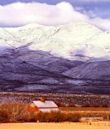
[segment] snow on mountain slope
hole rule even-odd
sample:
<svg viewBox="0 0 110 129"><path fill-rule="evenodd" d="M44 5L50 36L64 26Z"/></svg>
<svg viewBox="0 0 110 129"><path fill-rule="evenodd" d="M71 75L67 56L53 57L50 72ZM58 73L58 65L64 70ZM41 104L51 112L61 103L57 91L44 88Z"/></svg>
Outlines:
<svg viewBox="0 0 110 129"><path fill-rule="evenodd" d="M28 47L31 50L41 50L50 52L50 53L64 58L73 59L85 59L87 60L93 58L104 58L109 59L110 55L110 33L104 32L96 27L87 23L83 22L78 22L80 23L72 23L64 25L56 26L46 26L35 24L30 24L22 27L14 28L0 28L0 46L10 46L15 48L18 47L25 45L32 42Z"/></svg>
<svg viewBox="0 0 110 129"><path fill-rule="evenodd" d="M110 82L110 61L99 61L97 62L91 62L85 63L80 65L65 72L64 71L64 75L75 78L80 79L86 79L84 80L89 79L91 79L98 80L96 79L103 80L103 84L105 80L109 80Z"/></svg>
<svg viewBox="0 0 110 129"><path fill-rule="evenodd" d="M81 22L79 23L73 23L60 26L46 26L34 24L27 25L22 27L14 28L0 28L0 91L45 91L49 92L50 91L56 92L87 93L104 93L103 91L105 88L105 93L110 93L110 88L108 88L110 83L110 42L110 32L104 32L96 27L87 23Z"/></svg>

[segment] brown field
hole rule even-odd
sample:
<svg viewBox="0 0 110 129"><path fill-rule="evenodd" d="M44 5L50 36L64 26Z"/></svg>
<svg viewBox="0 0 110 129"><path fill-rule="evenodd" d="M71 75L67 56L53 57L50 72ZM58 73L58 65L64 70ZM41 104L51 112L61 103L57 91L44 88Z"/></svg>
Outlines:
<svg viewBox="0 0 110 129"><path fill-rule="evenodd" d="M88 111L92 112L90 111L94 112L98 112L96 111L101 112L109 112L110 114L110 108L104 107L60 107L61 112L62 111L66 111L77 112L81 111L84 112L82 111L86 112L84 111L90 112Z"/></svg>
<svg viewBox="0 0 110 129"><path fill-rule="evenodd" d="M36 115L36 112L29 112L28 107L30 105L26 104L21 104L15 103L13 104L1 104L0 107L0 123L7 122L5 123L17 122L15 123L24 122L35 122L39 120L41 122L62 122L66 121L71 122L79 122L81 118L86 117L92 117L92 118L96 117L100 117L102 121L103 120L108 121L110 120L110 108L98 107L60 107L60 112L56 113L40 113Z"/></svg>
<svg viewBox="0 0 110 129"><path fill-rule="evenodd" d="M92 124L86 123L28 123L26 124L27 123L23 123L7 124L0 124L0 129L110 129L110 122L98 122L96 123L90 123Z"/></svg>
<svg viewBox="0 0 110 129"><path fill-rule="evenodd" d="M100 107L60 107L60 111L64 112L67 113L65 112L70 113L75 113L84 114L82 113L87 114L92 114L96 113L101 114L110 114L110 108Z"/></svg>

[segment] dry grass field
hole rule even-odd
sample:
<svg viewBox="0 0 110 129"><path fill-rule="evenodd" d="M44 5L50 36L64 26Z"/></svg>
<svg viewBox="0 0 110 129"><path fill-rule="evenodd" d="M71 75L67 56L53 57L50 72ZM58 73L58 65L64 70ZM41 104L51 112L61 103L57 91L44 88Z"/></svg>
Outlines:
<svg viewBox="0 0 110 129"><path fill-rule="evenodd" d="M100 123L102 122L99 122L95 123L91 123L93 124L85 123L29 123L25 124L27 123L23 123L7 124L0 124L0 129L110 129L110 122L106 122L102 123L104 122Z"/></svg>
<svg viewBox="0 0 110 129"><path fill-rule="evenodd" d="M100 113L105 112L110 113L110 107L60 107L60 110L63 111L76 112L102 112Z"/></svg>
<svg viewBox="0 0 110 129"><path fill-rule="evenodd" d="M14 123L27 122L34 122L38 121L43 122L75 122L79 122L83 118L88 117L86 118L90 117L89 120L92 116L93 122L96 117L97 117L99 121L99 116L101 121L103 120L108 121L110 120L110 108L98 107L94 108L96 107L60 107L60 112L56 113L40 113L40 112L36 114L36 112L30 112L28 106L30 105L26 104L23 104L15 103L13 104L1 104L0 107L0 123L7 122L5 123L9 123L16 122Z"/></svg>
<svg viewBox="0 0 110 129"><path fill-rule="evenodd" d="M0 93L0 123L6 122L7 123L11 123L16 122L14 123L29 122L35 122L39 120L41 122L78 122L83 119L81 118L88 117L92 117L92 119L95 119L97 117L99 121L99 116L102 122L102 120L106 121L110 121L110 108L109 104L110 100L110 96L105 96L99 95L101 96L91 95L75 95L71 94L67 95L61 94L46 94L36 93L38 94L32 93L12 93L2 92L4 93ZM41 97L46 97L48 101L49 100L52 100L56 102L58 104L60 111L59 113L45 114L40 113L36 115L36 113L34 112L30 112L29 109L29 105L33 102L31 101L36 100L40 98ZM94 105L94 104L98 104L99 105Z"/></svg>
<svg viewBox="0 0 110 129"><path fill-rule="evenodd" d="M60 111L64 112L67 113L65 112L70 113L77 113L82 115L83 114L106 114L104 115L108 114L109 116L110 112L110 108L100 107L60 107Z"/></svg>

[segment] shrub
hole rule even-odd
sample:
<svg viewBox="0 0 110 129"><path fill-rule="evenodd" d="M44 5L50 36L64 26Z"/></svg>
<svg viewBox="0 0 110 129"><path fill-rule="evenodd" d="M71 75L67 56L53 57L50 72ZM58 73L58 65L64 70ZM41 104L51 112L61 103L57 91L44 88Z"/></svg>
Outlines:
<svg viewBox="0 0 110 129"><path fill-rule="evenodd" d="M27 110L27 105L23 104L2 104L4 105L0 105L0 110L1 114L0 112L1 117L3 117L5 122L29 122L34 121L32 122L36 121L36 118L34 113L29 113ZM1 118L0 121L2 122Z"/></svg>
<svg viewBox="0 0 110 129"><path fill-rule="evenodd" d="M78 114L73 115L75 114L69 114L71 113L67 114L58 112L46 113L41 113L41 112L37 114L37 120L41 122L60 122L69 121L74 122L78 122L80 118L80 115Z"/></svg>
<svg viewBox="0 0 110 129"><path fill-rule="evenodd" d="M0 111L0 122L4 123L2 122L8 122L8 118L9 120L8 115L5 111Z"/></svg>

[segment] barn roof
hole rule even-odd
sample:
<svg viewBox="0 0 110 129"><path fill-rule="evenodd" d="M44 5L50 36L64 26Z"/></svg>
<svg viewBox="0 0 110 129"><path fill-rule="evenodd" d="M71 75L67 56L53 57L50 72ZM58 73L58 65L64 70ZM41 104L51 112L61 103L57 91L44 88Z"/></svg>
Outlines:
<svg viewBox="0 0 110 129"><path fill-rule="evenodd" d="M34 105L38 107L40 111L44 112L57 111L58 111L58 106L54 103L56 102L50 101L44 101L46 102L38 101L33 101L34 104L36 104Z"/></svg>

